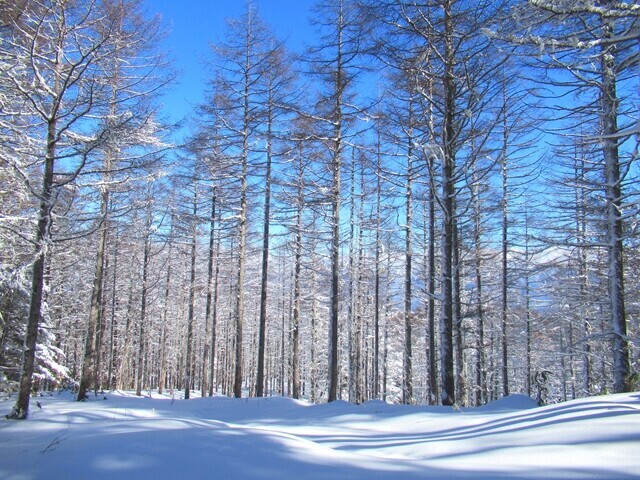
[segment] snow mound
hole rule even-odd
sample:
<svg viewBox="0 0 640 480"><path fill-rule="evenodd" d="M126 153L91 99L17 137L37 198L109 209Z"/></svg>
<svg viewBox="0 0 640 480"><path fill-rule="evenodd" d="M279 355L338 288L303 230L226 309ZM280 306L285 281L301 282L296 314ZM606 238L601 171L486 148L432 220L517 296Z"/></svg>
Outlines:
<svg viewBox="0 0 640 480"><path fill-rule="evenodd" d="M511 394L477 408L479 410L497 412L513 410L522 410L536 408L539 406L537 401L526 395L522 394Z"/></svg>

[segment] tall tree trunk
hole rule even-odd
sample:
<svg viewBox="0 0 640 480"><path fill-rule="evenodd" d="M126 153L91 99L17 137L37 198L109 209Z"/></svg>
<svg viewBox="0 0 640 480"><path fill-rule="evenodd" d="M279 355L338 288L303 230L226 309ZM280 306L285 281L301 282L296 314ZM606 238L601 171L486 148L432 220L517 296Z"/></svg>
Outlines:
<svg viewBox="0 0 640 480"><path fill-rule="evenodd" d="M356 338L355 337L355 304L356 300L355 287L355 255L354 251L355 233L355 154L352 148L351 163L351 182L349 200L349 242L348 261L349 265L348 302L347 324L348 330L347 334L348 348L348 388L349 402L353 403L357 402L356 397L357 379L356 370L355 347Z"/></svg>
<svg viewBox="0 0 640 480"><path fill-rule="evenodd" d="M143 259L142 285L141 292L141 305L139 322L138 349L138 355L136 377L136 395L141 397L143 384L144 370L144 364L145 344L146 340L145 335L145 324L148 288L148 279L151 250L151 240L152 210L150 200L148 198L149 204L147 208L147 213Z"/></svg>
<svg viewBox="0 0 640 480"><path fill-rule="evenodd" d="M525 377L525 383L526 393L530 398L533 392L531 387L532 373L532 331L531 308L530 295L531 297L530 286L530 278L529 267L531 260L529 240L529 218L528 213L525 209L524 215L525 215L525 295L526 346Z"/></svg>
<svg viewBox="0 0 640 480"><path fill-rule="evenodd" d="M616 77L616 43L603 42L601 54L602 84L601 98L602 110L602 141L605 166L606 219L608 243L608 273L610 313L613 335L613 347L614 393L631 392L630 371L630 355L626 316L624 286L622 196L619 154L617 137L618 131L617 117L619 100L617 96ZM611 39L614 35L613 19L605 19L605 39Z"/></svg>
<svg viewBox="0 0 640 480"><path fill-rule="evenodd" d="M473 178L472 187L473 229L474 264L475 286L476 291L475 304L477 323L476 340L475 347L476 351L475 364L476 383L475 394L475 405L478 406L482 405L486 399L486 361L485 342L484 307L482 269L483 260L482 247L482 208L480 198L480 181L475 157L473 157L471 166Z"/></svg>
<svg viewBox="0 0 640 480"><path fill-rule="evenodd" d="M376 399L380 398L380 370L379 366L380 360L380 309L382 308L380 296L380 278L381 274L380 270L382 245L381 240L381 179L382 175L381 166L381 159L382 155L381 146L381 126L378 125L376 131L377 138L376 153L376 215L375 238L375 268L374 291L374 325L373 372L373 398Z"/></svg>
<svg viewBox="0 0 640 480"><path fill-rule="evenodd" d="M435 297L436 283L435 241L436 217L436 186L434 162L435 158L433 154L426 159L429 175L428 208L428 215L424 225L428 225L427 254L426 262L428 263L427 274L425 281L427 292L427 330L428 338L425 343L428 349L426 357L427 361L429 404L437 404L438 392L438 373L436 351ZM430 132L435 132L433 104L429 102L428 109L428 128ZM429 76L427 88L429 96L433 96L433 80ZM432 134L430 143L435 144Z"/></svg>
<svg viewBox="0 0 640 480"><path fill-rule="evenodd" d="M340 246L341 177L343 141L343 96L346 83L343 55L343 31L344 27L343 8L343 1L340 0L338 17L336 25L337 29L337 49L334 91L335 96L334 107L335 118L333 118L333 140L331 170L332 174L331 193L331 281L328 362L328 402L337 400L339 378L338 364L339 292Z"/></svg>
<svg viewBox="0 0 640 480"><path fill-rule="evenodd" d="M264 393L264 366L267 311L268 279L268 272L270 229L271 189L272 149L271 143L272 139L273 107L272 90L270 87L269 92L267 128L267 142L266 161L265 184L263 235L262 261L261 270L261 287L260 308L258 350L257 378L256 383L256 397L262 397Z"/></svg>
<svg viewBox="0 0 640 480"><path fill-rule="evenodd" d="M250 41L251 33L251 28L247 28L247 41L245 47L245 65L243 83L243 108L241 160L240 191L239 234L237 286L235 313L235 357L233 391L235 398L242 398L243 362L243 334L244 312L244 300L245 293L244 289L246 262L247 223L248 209L247 201L249 148L249 139L251 124L250 88L252 83L249 75L252 67L251 62L251 52L252 46Z"/></svg>
<svg viewBox="0 0 640 480"><path fill-rule="evenodd" d="M134 288L135 282L134 275L130 275L129 290L127 302L127 311L126 316L122 354L120 357L120 363L117 370L116 386L119 388L130 388L129 383L130 378L125 376L128 367L129 357L129 352L131 344L131 327L134 309ZM135 260L135 255L131 255L131 263L130 261L129 271L133 271Z"/></svg>
<svg viewBox="0 0 640 480"><path fill-rule="evenodd" d="M388 367L389 341L388 343L389 330L388 313L387 309L390 302L391 288L391 266L392 262L391 257L392 248L391 244L390 235L387 239L386 284L386 294L384 303L385 307L384 324L383 353L383 365L382 398L385 403L387 396L388 374Z"/></svg>
<svg viewBox="0 0 640 480"><path fill-rule="evenodd" d="M102 362L104 361L103 346L103 340L106 329L105 315L106 313L106 301L103 290L101 296L99 321L97 326L95 347L96 353L96 359L94 367L94 391L97 392L101 391L103 387ZM104 272L103 279L103 289L107 281L106 275L110 268L109 261L109 256L105 254Z"/></svg>
<svg viewBox="0 0 640 480"><path fill-rule="evenodd" d="M365 195L364 176L364 161L360 161L360 188L358 218L359 229L358 230L358 242L357 279L356 283L357 289L357 298L355 324L356 349L355 353L356 363L356 402L361 403L366 400L367 391L366 373L366 355L362 355L365 341L363 315L364 306L363 304L364 294L363 290L364 282L364 241L363 237L364 233L364 199Z"/></svg>
<svg viewBox="0 0 640 480"><path fill-rule="evenodd" d="M440 326L441 346L441 400L444 405L452 405L456 403L453 343L453 310L454 306L453 289L453 259L454 237L454 220L455 214L454 205L455 187L454 183L455 163L454 135L455 127L455 78L453 69L454 59L454 43L453 21L451 13L451 1L447 0L443 3L445 22L445 70L443 87L445 98L445 104L443 124L442 192L441 206L443 211L441 275L441 292L442 300Z"/></svg>
<svg viewBox="0 0 640 480"><path fill-rule="evenodd" d="M591 327L590 310L587 305L589 300L589 271L586 242L587 228L586 216L588 208L585 181L585 158L584 145L581 143L575 154L575 171L574 175L576 212L575 225L578 246L579 280L579 316L583 321L584 355L583 359L584 369L585 391L587 395L591 395L592 389L591 341Z"/></svg>
<svg viewBox="0 0 640 480"><path fill-rule="evenodd" d="M96 370L99 353L99 336L98 327L101 323L103 310L103 292L105 269L105 256L109 223L108 214L110 191L110 174L112 166L117 159L117 148L109 148L105 154L102 177L100 215L101 228L98 233L98 239L94 278L93 282L85 342L84 359L77 397L78 401L85 400L87 396L87 390L93 387L96 392L98 379ZM118 111L117 97L118 93L118 83L120 79L120 62L119 53L115 53L113 60L113 74L110 80L111 98L109 104L109 110L110 118L116 118ZM118 15L118 29L122 29L122 11ZM111 128L110 119L106 128ZM121 42L116 38L116 46ZM119 37L118 32L115 37Z"/></svg>
<svg viewBox="0 0 640 480"><path fill-rule="evenodd" d="M169 307L169 300L171 292L172 258L175 222L175 215L172 214L168 241L167 264L163 302L164 302L162 318L162 325L160 339L159 354L160 354L158 370L158 393L161 395L165 387L166 376L168 329L168 324L167 320Z"/></svg>
<svg viewBox="0 0 640 480"><path fill-rule="evenodd" d="M42 316L42 309L44 286L45 281L44 274L49 238L50 215L52 206L54 179L54 164L56 155L57 131L55 118L50 118L47 127L47 149L45 159L38 219L35 242L36 248L36 257L33 265L29 314L27 323L19 388L18 397L12 411L7 417L11 419L26 419L28 415L33 376L35 365L38 331Z"/></svg>
<svg viewBox="0 0 640 480"><path fill-rule="evenodd" d="M280 395L285 397L286 371L286 350L285 346L286 342L286 332L287 330L286 325L287 313L289 309L287 309L287 291L283 287L282 291L281 306L281 326L280 333L281 331L280 348ZM283 276L286 269L284 260L283 258L281 270Z"/></svg>
<svg viewBox="0 0 640 480"><path fill-rule="evenodd" d="M105 256L107 240L108 223L107 216L107 211L109 203L109 188L106 181L101 195L100 220L102 224L98 233L98 240L94 274L85 342L84 358L77 396L77 400L81 401L87 399L87 391L91 388L96 389L97 378L95 368L98 354L97 335L97 328L101 321L103 296ZM110 162L104 167L108 172Z"/></svg>
<svg viewBox="0 0 640 480"><path fill-rule="evenodd" d="M202 359L202 376L201 397L205 397L208 391L210 397L213 392L213 382L214 356L211 352L215 347L215 339L216 335L215 330L215 318L212 319L213 290L214 272L215 244L216 199L216 186L212 186L211 209L209 231L208 257L207 272L207 290L205 314L205 340Z"/></svg>
<svg viewBox="0 0 640 480"><path fill-rule="evenodd" d="M313 404L318 401L318 368L316 364L316 360L317 356L316 352L317 332L317 304L318 302L317 295L312 295L311 304L311 336L310 359L311 368L310 377L310 399ZM311 269L311 286L312 292L315 292L317 287L317 270L314 268ZM317 243L314 239L311 249L311 265L316 265L316 253ZM316 217L314 217L312 228L315 227L316 221Z"/></svg>
<svg viewBox="0 0 640 480"><path fill-rule="evenodd" d="M412 365L412 327L411 323L412 305L412 259L413 255L412 246L412 225L413 221L412 217L413 211L412 201L413 195L412 188L413 176L413 125L414 121L413 114L413 92L411 92L409 102L409 125L407 135L407 174L405 190L406 201L405 206L405 264L404 287L404 339L403 362L403 404L411 404L413 400Z"/></svg>
<svg viewBox="0 0 640 480"><path fill-rule="evenodd" d="M202 374L201 397L205 397L208 390L210 390L209 384L211 379L209 370L214 368L211 361L210 350L213 348L212 343L215 338L215 332L211 338L211 330L215 328L211 320L212 298L213 295L212 288L214 269L215 243L215 228L216 206L216 186L212 187L211 209L209 231L208 257L207 272L207 290L205 314L205 321L204 344L202 359Z"/></svg>
<svg viewBox="0 0 640 480"><path fill-rule="evenodd" d="M111 307L109 341L109 358L107 376L108 389L115 388L115 380L113 376L114 364L115 360L116 342L115 334L116 328L117 287L117 278L119 249L119 237L118 230L116 230L115 241L114 239L113 268L111 283L112 290L111 295Z"/></svg>
<svg viewBox="0 0 640 480"><path fill-rule="evenodd" d="M195 313L196 265L197 237L197 208L198 202L197 187L194 174L192 217L192 232L190 258L190 270L189 293L188 307L187 330L185 360L185 372L184 383L185 387L184 398L189 400L192 386L192 373L193 367L192 363L193 349L193 337L195 318Z"/></svg>
<svg viewBox="0 0 640 480"><path fill-rule="evenodd" d="M428 365L429 379L430 403L437 403L438 393L438 369L436 351L436 323L435 319L436 315L435 301L436 283L435 239L436 219L435 204L436 202L433 182L429 190L429 204L428 223L429 227L428 242L428 268L427 291L428 297L427 301L428 347ZM432 162L432 158L428 161Z"/></svg>
<svg viewBox="0 0 640 480"><path fill-rule="evenodd" d="M300 398L300 376L299 339L301 300L301 285L302 241L302 212L304 199L303 184L303 160L300 156L299 163L296 210L295 252L294 279L293 293L294 297L293 302L292 348L292 397L296 399Z"/></svg>
<svg viewBox="0 0 640 480"><path fill-rule="evenodd" d="M244 290L246 255L247 210L247 161L245 152L242 160L241 191L240 220L240 226L238 252L238 266L236 292L235 319L235 353L234 374L233 393L236 398L242 398L243 340L244 304ZM245 139L245 148L248 148L248 139Z"/></svg>
<svg viewBox="0 0 640 480"><path fill-rule="evenodd" d="M501 365L502 375L502 394L505 396L509 395L508 360L508 342L507 331L508 309L508 250L509 246L508 241L508 169L507 164L508 160L507 156L508 134L506 123L506 112L503 115L503 141L501 157L502 163L502 220L501 243L501 355L502 361Z"/></svg>
<svg viewBox="0 0 640 480"><path fill-rule="evenodd" d="M212 396L215 388L214 380L217 334L218 306L218 291L220 267L220 245L221 241L220 236L220 232L218 235L215 257L216 255L216 264L213 282L213 295L212 314L211 323L212 321L211 336L210 365L211 364L209 384L209 396Z"/></svg>
<svg viewBox="0 0 640 480"><path fill-rule="evenodd" d="M457 217L454 220L453 232L454 236L453 241L453 290L454 312L454 352L455 358L456 394L457 402L461 405L466 405L465 395L466 391L465 377L464 373L465 369L464 348L464 340L462 324L463 321L461 309L461 301L460 272L461 268L460 261L460 252L459 235Z"/></svg>

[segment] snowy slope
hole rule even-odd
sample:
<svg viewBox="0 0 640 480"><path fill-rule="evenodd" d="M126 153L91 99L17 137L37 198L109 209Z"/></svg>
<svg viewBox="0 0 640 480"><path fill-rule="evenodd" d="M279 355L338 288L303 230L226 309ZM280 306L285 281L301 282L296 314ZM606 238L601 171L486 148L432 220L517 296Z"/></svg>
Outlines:
<svg viewBox="0 0 640 480"><path fill-rule="evenodd" d="M0 420L0 479L158 479L172 478L241 479L471 479L640 478L640 393L595 397L539 408L527 397L511 396L482 408L457 410L445 407L392 406L377 401L358 406L339 401L331 404L313 405L284 398L244 399L214 398L178 400L156 395L139 398L127 393L115 393L77 404L69 393L40 398L42 409L34 408L27 422ZM9 412L14 400L0 401L1 412Z"/></svg>

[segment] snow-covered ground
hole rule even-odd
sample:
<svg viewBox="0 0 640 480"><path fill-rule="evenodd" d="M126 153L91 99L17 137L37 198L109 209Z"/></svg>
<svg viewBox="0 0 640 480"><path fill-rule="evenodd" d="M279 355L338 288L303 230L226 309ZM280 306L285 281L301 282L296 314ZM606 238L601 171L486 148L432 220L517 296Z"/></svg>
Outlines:
<svg viewBox="0 0 640 480"><path fill-rule="evenodd" d="M481 408L456 410L445 407L397 406L376 401L357 406L343 402L315 405L284 398L234 399L219 397L184 400L153 394L140 398L125 392L117 392L82 403L75 402L69 392L37 399L43 408L38 408L33 398L31 417L26 421L0 420L0 479L22 480L39 479L127 479L146 480L199 478L208 479L449 479L525 479L588 478L617 479L640 478L640 393L596 397L538 408L528 397L511 396ZM14 399L0 400L0 412L10 411Z"/></svg>

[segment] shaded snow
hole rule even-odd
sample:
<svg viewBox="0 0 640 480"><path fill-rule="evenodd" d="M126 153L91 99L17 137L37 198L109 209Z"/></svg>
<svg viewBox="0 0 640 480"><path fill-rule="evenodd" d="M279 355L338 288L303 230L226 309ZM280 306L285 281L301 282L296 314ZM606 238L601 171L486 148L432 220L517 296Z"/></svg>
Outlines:
<svg viewBox="0 0 640 480"><path fill-rule="evenodd" d="M85 478L98 479L154 479L199 477L217 479L418 479L481 479L640 478L640 393L596 397L538 408L530 398L515 394L483 407L457 410L447 407L389 405L376 400L358 406L343 402L315 405L284 398L232 399L221 397L181 400L155 394L140 398L120 391L77 404L69 393L40 398L41 410L34 405L28 421L0 421L0 479L16 480ZM13 399L0 401L0 410L8 412L13 404Z"/></svg>

